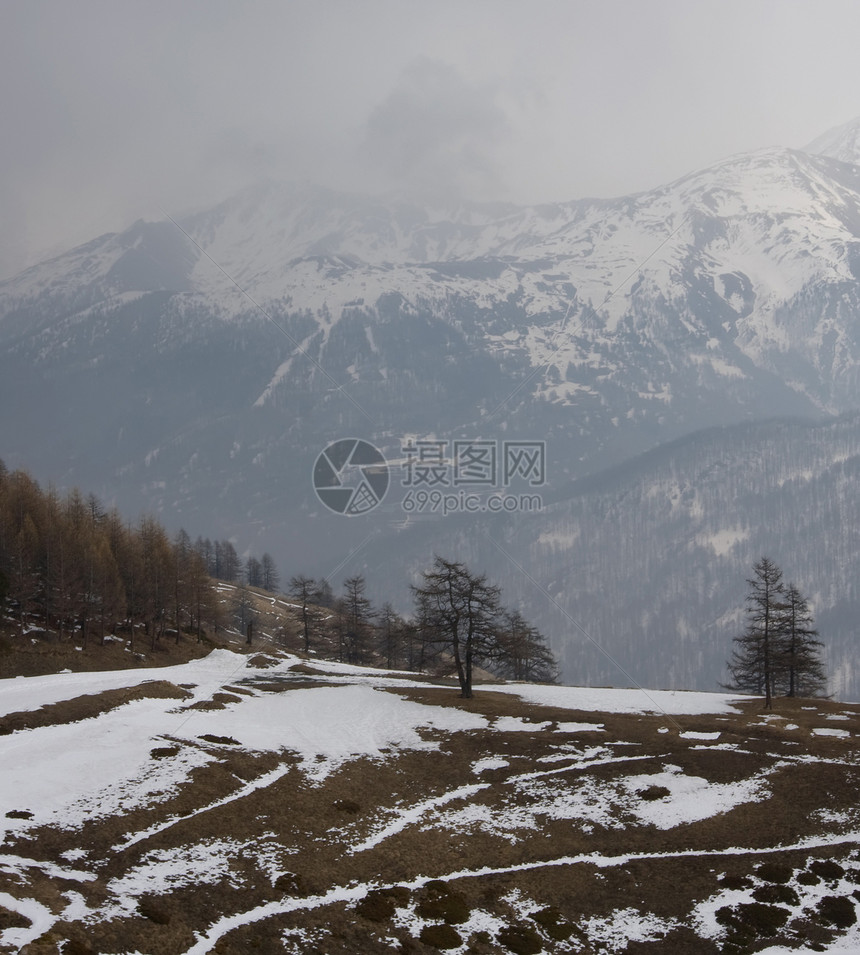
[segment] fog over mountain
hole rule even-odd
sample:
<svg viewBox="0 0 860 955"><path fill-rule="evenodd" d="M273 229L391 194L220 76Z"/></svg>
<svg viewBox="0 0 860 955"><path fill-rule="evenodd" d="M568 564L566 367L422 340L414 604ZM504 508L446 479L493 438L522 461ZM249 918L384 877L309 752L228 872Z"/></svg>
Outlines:
<svg viewBox="0 0 860 955"><path fill-rule="evenodd" d="M132 224L0 282L0 458L43 479L94 490L130 516L152 509L170 528L234 539L240 552L271 552L286 572L326 576L337 586L345 573L365 572L372 595L408 607L408 581L439 552L463 558L514 593L560 653L565 680L714 689L738 624L751 562L767 552L810 598L828 649L834 691L857 699L853 662L858 573L854 479L860 453L860 284L860 120L820 136L807 150L773 148L735 156L653 190L611 200L585 200L529 207L377 198L267 181L189 217ZM502 479L497 469L478 495L540 493L543 507L529 512L454 514L403 508L413 479L408 448L452 450L454 441L490 442L502 463L506 442L545 442L545 483ZM314 494L311 477L317 456L331 441L365 437L392 463L390 490L380 506L352 519L328 512ZM472 491L446 462L435 490Z"/></svg>

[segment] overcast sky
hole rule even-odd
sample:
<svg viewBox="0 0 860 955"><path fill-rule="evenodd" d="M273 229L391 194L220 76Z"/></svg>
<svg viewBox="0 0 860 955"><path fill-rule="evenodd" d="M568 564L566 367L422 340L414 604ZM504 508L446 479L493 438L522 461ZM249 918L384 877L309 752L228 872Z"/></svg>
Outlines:
<svg viewBox="0 0 860 955"><path fill-rule="evenodd" d="M801 147L826 129L860 116L860 5L852 0L521 0L280 0L276 2L210 0L0 0L0 277L47 254L167 210L173 214L214 203L260 177L309 180L341 188L531 202L620 195L656 186L734 153L775 145Z"/></svg>

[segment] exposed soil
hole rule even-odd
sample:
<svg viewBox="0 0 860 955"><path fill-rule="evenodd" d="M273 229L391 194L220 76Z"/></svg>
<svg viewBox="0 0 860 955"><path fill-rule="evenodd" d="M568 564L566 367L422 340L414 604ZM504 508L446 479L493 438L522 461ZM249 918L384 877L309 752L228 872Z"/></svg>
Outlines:
<svg viewBox="0 0 860 955"><path fill-rule="evenodd" d="M409 700L485 716L488 728L452 733L421 731L431 749L385 752L380 759L353 759L315 783L291 751L251 753L229 738L162 739L153 747L152 760L175 759L184 747L198 746L212 758L174 792L144 808L88 821L77 829L29 828L8 835L1 852L31 862L0 868L0 892L37 900L59 915L76 898L91 914L59 921L25 951L31 955L92 952L180 955L194 948L228 955L293 952L309 953L470 952L682 953L755 952L778 943L813 951L849 929L860 881L857 793L860 782L860 708L830 701L778 701L772 715L750 700L734 715L676 716L581 712L529 705L506 693L477 689L473 699L463 701L455 689L403 687L390 691ZM661 828L638 817L639 808L671 805L669 785L628 781L660 774L724 788L756 782L762 797ZM8 716L0 727L6 733L89 718L146 695L183 699L185 691L164 681L113 691ZM251 693L294 692L327 682L310 664L296 672L296 681L236 680L213 692L209 701L229 711ZM197 860L202 853L212 860L203 884L182 880L182 859ZM707 901L720 915L707 935L696 907ZM518 717L530 725L504 733L491 725L498 717ZM0 907L0 930L23 924L21 914ZM628 923L642 929L612 933L624 912ZM284 772L263 787L250 787L281 766ZM571 722L595 727L560 733L559 725ZM835 727L850 734L844 738L812 732ZM218 928L232 914L237 923Z"/></svg>

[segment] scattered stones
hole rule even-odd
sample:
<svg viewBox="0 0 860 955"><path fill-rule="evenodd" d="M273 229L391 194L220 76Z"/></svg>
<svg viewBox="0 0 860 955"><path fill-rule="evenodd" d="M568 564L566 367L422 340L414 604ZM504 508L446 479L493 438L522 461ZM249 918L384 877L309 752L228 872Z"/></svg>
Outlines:
<svg viewBox="0 0 860 955"><path fill-rule="evenodd" d="M335 809L352 815L356 815L361 811L361 807L359 803L348 799L339 799L334 801L333 805Z"/></svg>
<svg viewBox="0 0 860 955"><path fill-rule="evenodd" d="M799 905L800 899L797 892L790 886L782 884L769 884L754 888L752 895L756 901L768 904L781 904L793 906Z"/></svg>
<svg viewBox="0 0 860 955"><path fill-rule="evenodd" d="M777 884L787 884L792 878L794 871L792 867L778 862L768 861L757 866L754 873L761 879L766 882Z"/></svg>
<svg viewBox="0 0 860 955"><path fill-rule="evenodd" d="M560 911L553 905L539 910L530 914L530 918L537 923L548 936L555 941L566 941L573 932L573 926L564 919Z"/></svg>
<svg viewBox="0 0 860 955"><path fill-rule="evenodd" d="M809 866L809 870L826 882L835 883L844 876L845 872L844 868L833 860L815 860Z"/></svg>
<svg viewBox="0 0 860 955"><path fill-rule="evenodd" d="M637 791L637 795L641 798L647 801L654 801L665 798L671 795L671 791L667 787L659 785L651 785L646 788Z"/></svg>
<svg viewBox="0 0 860 955"><path fill-rule="evenodd" d="M812 886L817 885L822 881L814 872L805 871L798 874L797 879L798 884L806 886Z"/></svg>
<svg viewBox="0 0 860 955"><path fill-rule="evenodd" d="M426 895L419 903L416 910L418 914L424 918L443 921L449 924L460 924L468 921L471 913L468 903L464 896L452 889L442 880L433 880L425 886Z"/></svg>
<svg viewBox="0 0 860 955"><path fill-rule="evenodd" d="M732 935L727 941L731 942L758 937L771 938L775 936L790 917L790 911L784 907L758 902L750 902L721 908L716 913L716 918L719 923L732 930Z"/></svg>
<svg viewBox="0 0 860 955"><path fill-rule="evenodd" d="M172 745L170 746L166 746L153 748L150 752L151 758L158 759L166 758L174 756L178 754L180 750L179 745Z"/></svg>
<svg viewBox="0 0 860 955"><path fill-rule="evenodd" d="M383 922L392 918L397 907L403 907L407 905L410 897L410 892L406 887L400 886L371 890L356 906L357 913L364 918L374 922Z"/></svg>
<svg viewBox="0 0 860 955"><path fill-rule="evenodd" d="M161 900L151 896L143 896L138 901L138 910L142 916L159 925L166 925L170 923L171 919L171 914Z"/></svg>
<svg viewBox="0 0 860 955"><path fill-rule="evenodd" d="M295 873L289 872L284 872L275 880L274 887L285 894L295 897L305 897L310 893L301 876Z"/></svg>
<svg viewBox="0 0 860 955"><path fill-rule="evenodd" d="M719 882L722 887L731 890L741 890L751 888L753 884L750 878L746 876L740 876L724 874L720 877Z"/></svg>

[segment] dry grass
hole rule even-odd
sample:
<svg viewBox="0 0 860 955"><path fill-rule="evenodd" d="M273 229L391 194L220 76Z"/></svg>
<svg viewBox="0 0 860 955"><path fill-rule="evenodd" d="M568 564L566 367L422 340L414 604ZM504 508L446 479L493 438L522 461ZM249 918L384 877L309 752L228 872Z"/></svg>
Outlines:
<svg viewBox="0 0 860 955"><path fill-rule="evenodd" d="M135 687L106 691L96 694L90 694L53 704L42 706L37 710L12 713L0 718L0 735L6 735L19 730L70 723L99 716L131 701L147 698L170 698L180 700L190 696L189 692L167 681L150 681Z"/></svg>
<svg viewBox="0 0 860 955"><path fill-rule="evenodd" d="M354 760L313 785L290 754L256 754L216 743L163 740L163 747L205 746L216 761L193 772L186 785L155 805L67 830L43 828L7 838L4 852L69 868L63 852L84 847L88 857L73 864L97 874L93 883L65 879L38 865L0 876L0 891L39 900L59 913L73 890L93 909L118 902L111 882L163 859L215 844L229 864L204 886L152 882L127 912L106 913L90 924L60 922L27 953L122 952L179 955L224 914L246 913L263 904L293 900L295 911L280 911L225 932L210 948L222 955L256 952L348 953L439 952L458 935L469 952L657 952L663 955L757 950L778 942L819 945L843 931L849 902L829 902L796 917L757 908L726 912L723 938L702 939L690 917L693 907L729 886L748 886L760 906L775 906L813 880L844 887L845 879L860 879L853 841L818 849L786 849L804 839L854 830L860 766L859 708L825 701L778 701L773 720L751 701L737 715L681 717L581 713L524 704L515 697L478 688L472 700L460 700L456 690L400 688L398 694L422 703L459 708L487 717L517 716L549 727L505 734L491 728L453 734L425 733L439 748ZM768 799L663 830L623 815L604 823L539 815L535 827L512 825L512 809L535 810L539 797L520 782L527 774L557 770L547 777L561 794L594 785L596 793L617 793L628 776L661 772L668 765L713 783L737 783L767 772ZM169 684L152 683L133 691L114 691L7 718L11 729L83 719L143 694L182 695ZM628 939L612 950L594 942L594 921L631 907L664 925L647 940ZM363 851L353 851L410 807L478 783L490 785L431 810ZM278 781L217 808L199 812L285 762L291 767ZM174 824L125 849L115 849L127 836L170 818ZM255 688L291 692L314 679L310 666L296 683L257 682ZM248 686L236 681L212 699L229 706L248 692ZM604 724L603 732L559 733L557 725L575 721ZM364 885L353 900L317 901L328 891ZM820 726L848 729L850 739L811 735ZM450 822L467 805L481 822ZM489 756L501 762L478 775L475 764ZM718 742L684 737L688 733L721 733ZM21 917L0 908L0 929ZM844 879L823 868L821 861L839 862ZM586 755L598 745L607 756L600 765ZM474 914L483 912L492 928L475 928ZM648 804L659 804L666 794L655 790ZM826 716L846 713L850 720L830 722Z"/></svg>
<svg viewBox="0 0 860 955"><path fill-rule="evenodd" d="M154 652L150 649L149 639L137 638L133 652L127 638L114 638L102 645L98 640L91 640L85 648L75 639L67 639L59 643L54 633L34 632L19 636L13 629L0 627L0 679L19 676L37 676L69 670L73 672L80 672L172 666L205 656L218 646L227 646L235 652L242 652L239 644L227 639L206 639L198 643L195 637L183 634L178 644L173 636L158 643Z"/></svg>

